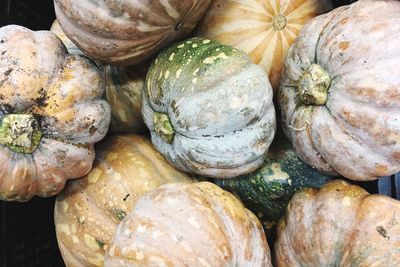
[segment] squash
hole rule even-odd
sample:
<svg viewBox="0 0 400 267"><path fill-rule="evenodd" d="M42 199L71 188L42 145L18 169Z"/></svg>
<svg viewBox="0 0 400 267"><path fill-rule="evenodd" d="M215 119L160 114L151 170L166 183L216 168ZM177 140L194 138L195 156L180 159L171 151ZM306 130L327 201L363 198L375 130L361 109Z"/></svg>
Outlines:
<svg viewBox="0 0 400 267"><path fill-rule="evenodd" d="M252 63L247 54L232 47L224 45L216 41L200 38L192 38L173 45L159 54L149 69L142 95L142 113L144 121L151 133L153 145L164 155L171 164L181 170L205 176L222 178L235 176L253 171L262 164L263 159L274 136L276 124L275 117L275 111L272 101L272 90L266 74L259 66Z"/></svg>
<svg viewBox="0 0 400 267"><path fill-rule="evenodd" d="M69 0L54 0L56 17L65 33L85 54L94 59L109 63L123 65L132 65L144 61L156 53L162 48L175 40L182 39L192 31L198 21L204 14L212 0L192 0L170 1L159 0L155 1L147 1L141 0L137 1L125 0L98 1L84 0L79 1Z"/></svg>
<svg viewBox="0 0 400 267"><path fill-rule="evenodd" d="M189 266L193 267L216 266L241 266L264 267L272 266L270 260L270 251L261 225L254 214L248 210L231 194L208 182L182 184L178 183L164 185L141 197L133 209L120 224L110 246L107 250L105 260L105 267L130 266L174 266L178 267Z"/></svg>
<svg viewBox="0 0 400 267"><path fill-rule="evenodd" d="M400 266L400 202L383 195L371 195L363 189L359 187L340 180L336 180L327 184L319 190L315 189L305 189L296 193L290 202L286 214L286 218L281 221L278 226L278 236L275 246L276 266L306 266L310 267L329 266Z"/></svg>
<svg viewBox="0 0 400 267"><path fill-rule="evenodd" d="M239 176L232 179L215 179L212 181L224 189L232 192L242 200L246 207L256 214L266 229L272 229L275 224L283 215L287 205L295 192L303 188L312 187L319 188L325 184L331 177L322 173L306 164L297 157L289 141L283 135L276 135L273 141L262 166L255 171L249 174Z"/></svg>
<svg viewBox="0 0 400 267"><path fill-rule="evenodd" d="M298 156L307 163L324 172L336 173L353 180L374 180L381 176L388 176L400 171L400 69L398 65L400 56L400 1L374 1L366 0L338 8L330 13L313 19L303 29L297 40L288 53L285 63L285 70L278 96L285 132L292 142Z"/></svg>
<svg viewBox="0 0 400 267"><path fill-rule="evenodd" d="M157 151L152 147L151 142L147 138L134 135L119 135L108 137L96 148L97 154L93 168L89 174L81 179L73 181L67 185L65 189L56 199L54 215L55 225L58 243L64 261L67 266L103 266L104 253L114 235L118 224L129 212L137 201L139 197L165 183L174 182L184 182L188 183L192 181L189 176L178 171L171 167Z"/></svg>
<svg viewBox="0 0 400 267"><path fill-rule="evenodd" d="M90 171L95 155L93 145L106 135L110 121L109 105L100 98L104 90L104 83L102 75L92 62L85 58L74 55L69 55L59 39L49 31L32 31L22 26L10 25L0 28L0 171L0 199L5 200L27 201L35 195L45 197L57 194L63 187L67 179L82 177Z"/></svg>
<svg viewBox="0 0 400 267"><path fill-rule="evenodd" d="M143 88L148 67L147 63L140 66L130 67L119 67L111 65L104 65L97 61L96 64L104 71L106 82L105 98L111 106L111 116L110 133L114 134L133 133L145 133L147 129L143 121L141 114L141 92ZM69 53L74 54L84 55L82 51L67 37L61 28L57 20L55 20L52 25L50 30L60 38L66 47Z"/></svg>
<svg viewBox="0 0 400 267"><path fill-rule="evenodd" d="M253 1L247 0L217 0L213 2L205 16L199 23L198 28L195 34L199 36L214 39L233 46L246 52L249 54L254 63L259 64L267 72L274 91L278 89L285 56L290 45L294 42L302 27L308 20L320 14L327 12L333 8L330 0L257 0Z"/></svg>

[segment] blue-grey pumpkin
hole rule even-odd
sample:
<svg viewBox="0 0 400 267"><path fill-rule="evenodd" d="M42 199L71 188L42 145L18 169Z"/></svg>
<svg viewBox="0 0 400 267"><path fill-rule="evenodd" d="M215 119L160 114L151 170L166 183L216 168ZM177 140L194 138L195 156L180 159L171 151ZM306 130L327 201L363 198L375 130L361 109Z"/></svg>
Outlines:
<svg viewBox="0 0 400 267"><path fill-rule="evenodd" d="M247 54L230 46L224 45L216 41L196 37L173 45L159 54L147 73L144 91L142 95L142 112L145 123L151 132L153 145L165 156L170 163L181 170L211 177L227 178L251 172L261 165L275 133L276 124L275 111L272 100L272 89L267 76L261 67L252 63Z"/></svg>

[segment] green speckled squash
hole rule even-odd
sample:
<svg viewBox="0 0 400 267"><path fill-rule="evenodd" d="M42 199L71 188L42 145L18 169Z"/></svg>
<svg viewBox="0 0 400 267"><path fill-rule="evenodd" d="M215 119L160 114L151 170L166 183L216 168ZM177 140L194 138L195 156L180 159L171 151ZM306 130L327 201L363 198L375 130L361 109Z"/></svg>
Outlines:
<svg viewBox="0 0 400 267"><path fill-rule="evenodd" d="M328 181L330 177L309 166L301 161L296 155L289 141L282 136L276 136L269 150L266 158L262 166L254 172L231 179L215 179L214 182L226 190L234 192L244 203L247 207L256 214L266 228L268 229L274 226L284 213L287 205L293 195L297 190L308 187L320 188Z"/></svg>
<svg viewBox="0 0 400 267"><path fill-rule="evenodd" d="M108 247L119 223L130 211L141 196L163 184L176 182L187 183L193 182L188 175L178 171L168 164L162 156L153 147L149 139L141 136L133 135L117 135L106 138L96 149L97 153L93 168L87 176L68 184L63 192L57 197L54 214L56 232L59 247L66 266L71 267L83 267L103 266L104 252Z"/></svg>
<svg viewBox="0 0 400 267"><path fill-rule="evenodd" d="M362 188L340 180L335 180L327 184L320 189L303 189L294 195L288 206L285 217L278 223L277 232L278 237L275 246L276 267L298 266L315 267L327 266L340 267L395 267L400 266L400 201L381 195L371 195Z"/></svg>
<svg viewBox="0 0 400 267"><path fill-rule="evenodd" d="M181 170L211 177L225 178L232 177L253 171L261 164L275 133L275 111L272 101L272 89L267 76L261 67L252 63L247 54L232 47L211 40L199 38L192 38L174 45L163 51L152 64L147 75L142 104L142 112L144 120L151 132L153 144L168 160L172 164Z"/></svg>

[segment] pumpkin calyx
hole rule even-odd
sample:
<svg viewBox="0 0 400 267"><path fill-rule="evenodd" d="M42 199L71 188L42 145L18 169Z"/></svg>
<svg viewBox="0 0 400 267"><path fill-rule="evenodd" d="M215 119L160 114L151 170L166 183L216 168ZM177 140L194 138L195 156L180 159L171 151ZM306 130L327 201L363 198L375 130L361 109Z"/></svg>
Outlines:
<svg viewBox="0 0 400 267"><path fill-rule="evenodd" d="M42 133L38 122L36 118L31 114L8 114L4 116L0 126L0 144L5 146L15 152L28 154L34 152L39 144L42 137Z"/></svg>
<svg viewBox="0 0 400 267"><path fill-rule="evenodd" d="M280 31L284 29L286 27L287 23L287 19L283 14L279 14L275 16L274 16L272 20L272 24L275 31Z"/></svg>
<svg viewBox="0 0 400 267"><path fill-rule="evenodd" d="M155 132L166 142L170 144L173 142L175 132L169 118L167 114L163 113L155 112L153 117L154 127Z"/></svg>
<svg viewBox="0 0 400 267"><path fill-rule="evenodd" d="M318 64L313 64L305 71L304 71L299 82L298 87L298 92L301 102L306 105L325 105L327 101L328 93L329 88L331 84L331 78L327 72Z"/></svg>

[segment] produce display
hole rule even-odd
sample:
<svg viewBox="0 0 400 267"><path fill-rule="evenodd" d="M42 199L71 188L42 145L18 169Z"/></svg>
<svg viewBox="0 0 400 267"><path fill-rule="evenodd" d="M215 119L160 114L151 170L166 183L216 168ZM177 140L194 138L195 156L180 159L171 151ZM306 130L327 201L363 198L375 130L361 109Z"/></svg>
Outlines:
<svg viewBox="0 0 400 267"><path fill-rule="evenodd" d="M108 130L110 119L110 112L108 103L100 98L104 90L104 83L102 75L94 64L85 58L74 55L69 55L59 39L49 31L32 31L22 26L10 25L0 28L0 171L0 199L7 200L27 201L36 195L45 197L53 195L61 191L67 179L82 177L90 171L95 155L93 145L104 137Z"/></svg>
<svg viewBox="0 0 400 267"><path fill-rule="evenodd" d="M163 184L172 182L189 183L193 181L189 176L176 170L166 162L164 158L152 147L150 140L146 137L134 135L120 135L108 137L96 148L97 155L92 170L88 175L81 179L73 181L67 185L64 191L57 197L54 215L58 244L65 263L68 267L77 266L103 266L104 254L109 245L118 225L130 211L141 196Z"/></svg>
<svg viewBox="0 0 400 267"><path fill-rule="evenodd" d="M182 184L176 183L164 185L143 196L119 226L110 246L106 253L105 266L115 267L124 266L189 266L193 267L216 266L241 266L264 267L271 266L270 253L262 227L255 215L248 210L231 194L208 182L190 184Z"/></svg>
<svg viewBox="0 0 400 267"><path fill-rule="evenodd" d="M262 166L252 173L244 175L231 179L215 179L213 182L225 189L232 192L242 200L246 207L256 214L266 229L271 229L282 216L288 203L295 192L303 188L319 188L325 184L331 177L320 172L302 162L295 153L289 141L283 135L277 135L272 143L267 155Z"/></svg>
<svg viewBox="0 0 400 267"><path fill-rule="evenodd" d="M214 0L204 18L199 22L197 30L195 34L202 37L218 40L226 44L232 45L248 53L254 63L259 64L267 72L274 91L278 90L280 82L280 78L283 66L283 62L290 45L294 42L302 27L308 20L318 15L326 12L333 8L330 0L282 0L278 1L274 0Z"/></svg>
<svg viewBox="0 0 400 267"><path fill-rule="evenodd" d="M53 0L54 16L49 18L46 30L34 31L19 25L0 26L0 215L0 261L7 266L61 266L61 262L41 262L36 253L47 256L46 248L56 249L55 256L69 267L146 267L161 266L220 267L237 266L242 267L400 266L400 0L361 0L334 8L341 1L320 0L117 0ZM28 215L18 209L27 203L18 203L7 210L21 216L9 220L2 209L6 201L25 202L36 196L46 197L53 209L47 217L35 209ZM44 244L42 233L35 228L29 238L25 232L5 239L10 229L24 229L19 222L31 222L32 214L49 219L54 217L54 225L38 224L54 237L51 244Z"/></svg>
<svg viewBox="0 0 400 267"><path fill-rule="evenodd" d="M153 145L167 158L170 163L181 170L206 176L224 178L235 176L253 171L262 164L263 158L266 153L275 133L276 126L274 106L272 102L272 90L266 74L258 65L252 63L247 54L230 46L224 45L216 41L200 38L192 38L173 45L161 52L150 67L143 92L142 109L143 118L151 133Z"/></svg>
<svg viewBox="0 0 400 267"><path fill-rule="evenodd" d="M104 62L123 65L130 65L145 61L165 46L175 40L182 39L192 31L198 21L204 14L212 0L176 0L172 1L166 0L139 1L121 0L102 1L84 0L77 1L73 0L55 0L55 13L63 31L82 51L90 57Z"/></svg>
<svg viewBox="0 0 400 267"><path fill-rule="evenodd" d="M357 180L372 180L382 176L391 175L400 171L400 70L399 66L400 56L400 1L383 1L361 0L349 6L340 7L327 14L317 17L309 22L302 30L296 41L287 54L282 82L278 97L284 123L284 130L291 141L299 157L307 163L324 172L337 173L347 178Z"/></svg>
<svg viewBox="0 0 400 267"><path fill-rule="evenodd" d="M305 189L296 193L290 202L286 214L286 218L278 223L278 236L275 246L276 266L307 266L311 267L332 266L400 266L400 202L386 196L376 195L371 195L363 189L359 187L340 180L336 180L319 189Z"/></svg>

